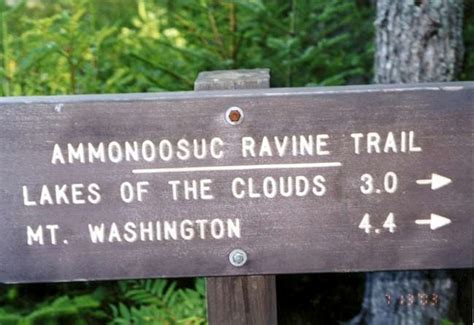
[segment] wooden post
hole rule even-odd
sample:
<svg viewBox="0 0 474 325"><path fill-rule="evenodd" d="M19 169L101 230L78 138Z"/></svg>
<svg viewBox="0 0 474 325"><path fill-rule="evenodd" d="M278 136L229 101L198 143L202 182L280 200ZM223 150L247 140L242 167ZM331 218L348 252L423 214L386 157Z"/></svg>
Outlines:
<svg viewBox="0 0 474 325"><path fill-rule="evenodd" d="M277 324L276 289L275 276L240 276L236 277L217 277L207 278L207 288L208 320L211 325L227 324L231 325L250 324ZM268 69L256 69L254 70L236 70L201 72L195 83L195 90L217 90L269 88L270 75Z"/></svg>

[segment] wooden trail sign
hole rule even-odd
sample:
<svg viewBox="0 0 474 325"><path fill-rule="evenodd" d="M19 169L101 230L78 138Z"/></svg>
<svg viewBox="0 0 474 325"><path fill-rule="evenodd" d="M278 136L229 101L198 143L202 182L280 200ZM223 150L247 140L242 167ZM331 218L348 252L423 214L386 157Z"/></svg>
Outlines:
<svg viewBox="0 0 474 325"><path fill-rule="evenodd" d="M0 282L31 282L129 278L230 275L369 270L447 268L472 268L472 117L474 97L474 82L440 84L274 89L117 95L1 98L0 106Z"/></svg>

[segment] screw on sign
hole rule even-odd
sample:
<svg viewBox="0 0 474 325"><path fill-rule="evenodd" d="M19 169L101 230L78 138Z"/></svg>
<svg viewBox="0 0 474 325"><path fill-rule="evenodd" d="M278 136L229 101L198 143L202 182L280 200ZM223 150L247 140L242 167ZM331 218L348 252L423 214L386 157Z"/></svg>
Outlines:
<svg viewBox="0 0 474 325"><path fill-rule="evenodd" d="M244 115L242 109L234 106L235 107L230 107L226 112L225 117L227 122L232 125L236 125L241 123L243 119Z"/></svg>
<svg viewBox="0 0 474 325"><path fill-rule="evenodd" d="M234 249L229 255L229 260L232 265L236 267L240 267L244 265L247 261L247 256L246 252L240 249Z"/></svg>

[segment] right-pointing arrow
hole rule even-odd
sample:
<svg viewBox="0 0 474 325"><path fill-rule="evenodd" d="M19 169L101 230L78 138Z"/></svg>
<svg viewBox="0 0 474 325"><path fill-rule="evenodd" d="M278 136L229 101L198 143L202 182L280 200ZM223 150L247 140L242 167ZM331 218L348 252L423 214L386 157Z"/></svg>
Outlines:
<svg viewBox="0 0 474 325"><path fill-rule="evenodd" d="M451 183L453 181L449 178L435 173L433 173L430 179L421 179L416 181L417 184L422 185L431 185L431 190L436 190L447 185Z"/></svg>
<svg viewBox="0 0 474 325"><path fill-rule="evenodd" d="M419 219L415 220L415 223L419 225L430 225L430 230L434 230L449 224L451 223L451 220L448 218L432 213L430 216L430 219Z"/></svg>

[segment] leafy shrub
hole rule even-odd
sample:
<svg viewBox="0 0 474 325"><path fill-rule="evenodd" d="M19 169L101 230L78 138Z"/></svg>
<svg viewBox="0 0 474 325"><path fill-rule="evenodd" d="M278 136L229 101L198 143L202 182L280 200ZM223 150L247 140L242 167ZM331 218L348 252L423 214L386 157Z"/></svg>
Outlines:
<svg viewBox="0 0 474 325"><path fill-rule="evenodd" d="M192 280L193 286L164 279L148 279L146 280L131 280L114 282L80 283L74 283L54 285L38 284L28 285L0 286L0 324L4 325L63 324L157 324L179 324L194 325L206 323L205 289L205 279L198 279Z"/></svg>
<svg viewBox="0 0 474 325"><path fill-rule="evenodd" d="M204 279L198 279L195 283L195 289L184 288L176 289L177 283L160 280L149 280L123 281L119 283L120 290L124 298L123 302L110 306L113 312L114 319L111 324L183 324L196 325L205 323L205 286ZM125 302L130 302L126 306Z"/></svg>

